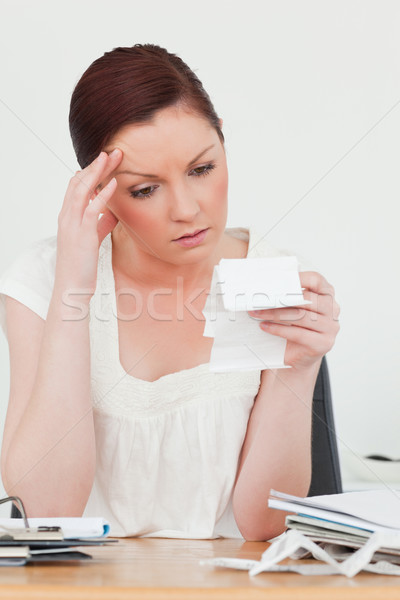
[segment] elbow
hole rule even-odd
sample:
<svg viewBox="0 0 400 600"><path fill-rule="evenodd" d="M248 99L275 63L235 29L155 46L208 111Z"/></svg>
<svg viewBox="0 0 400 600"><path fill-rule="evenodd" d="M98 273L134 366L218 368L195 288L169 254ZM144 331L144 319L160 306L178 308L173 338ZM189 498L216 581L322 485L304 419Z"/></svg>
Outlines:
<svg viewBox="0 0 400 600"><path fill-rule="evenodd" d="M265 525L249 524L245 524L237 523L240 532L245 540L246 541L267 541L280 535L287 529L284 523L278 524L273 524L273 523Z"/></svg>
<svg viewBox="0 0 400 600"><path fill-rule="evenodd" d="M12 493L12 492L8 474L9 471L4 452L3 451L1 458L1 480L5 491L8 496L12 495L16 495Z"/></svg>
<svg viewBox="0 0 400 600"><path fill-rule="evenodd" d="M24 475L15 453L8 453L7 457L3 459L1 466L2 481L7 494L11 496L17 496L22 499L28 517L42 517L46 518L59 517L79 517L83 515L93 485L95 470L95 464L90 463L83 468L78 479L73 473L63 472L51 477L41 473L40 478L29 472Z"/></svg>
<svg viewBox="0 0 400 600"><path fill-rule="evenodd" d="M238 523L239 529L245 541L268 541L282 534L286 530L286 526L283 524L280 526L274 526L272 525L264 527L256 526L244 526L240 527Z"/></svg>
<svg viewBox="0 0 400 600"><path fill-rule="evenodd" d="M241 534L246 541L266 541L278 536L286 530L285 517L287 513L263 507L251 507L247 501L243 506L234 496L233 503L233 512L236 523Z"/></svg>

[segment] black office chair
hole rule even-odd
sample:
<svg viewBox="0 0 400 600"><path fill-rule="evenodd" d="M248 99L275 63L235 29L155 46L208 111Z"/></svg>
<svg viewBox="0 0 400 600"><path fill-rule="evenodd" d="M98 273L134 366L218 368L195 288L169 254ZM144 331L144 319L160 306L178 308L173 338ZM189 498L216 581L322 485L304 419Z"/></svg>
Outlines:
<svg viewBox="0 0 400 600"><path fill-rule="evenodd" d="M323 358L315 386L313 398L312 435L312 478L308 496L312 496L328 494L342 493L342 485L338 452L332 407L332 402L329 376L326 357Z"/></svg>
<svg viewBox="0 0 400 600"><path fill-rule="evenodd" d="M342 486L338 453L333 414L329 376L326 358L324 357L321 364L314 391L313 400L312 433L312 478L308 496L342 493ZM16 506L12 504L11 517L16 518L21 518L21 514Z"/></svg>

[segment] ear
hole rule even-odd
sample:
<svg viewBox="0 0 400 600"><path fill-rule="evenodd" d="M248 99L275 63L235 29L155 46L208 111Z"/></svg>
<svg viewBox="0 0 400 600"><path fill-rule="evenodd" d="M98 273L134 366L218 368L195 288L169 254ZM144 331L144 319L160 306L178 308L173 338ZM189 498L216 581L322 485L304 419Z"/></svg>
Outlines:
<svg viewBox="0 0 400 600"><path fill-rule="evenodd" d="M222 131L223 123L223 119L220 118L219 121L219 126Z"/></svg>

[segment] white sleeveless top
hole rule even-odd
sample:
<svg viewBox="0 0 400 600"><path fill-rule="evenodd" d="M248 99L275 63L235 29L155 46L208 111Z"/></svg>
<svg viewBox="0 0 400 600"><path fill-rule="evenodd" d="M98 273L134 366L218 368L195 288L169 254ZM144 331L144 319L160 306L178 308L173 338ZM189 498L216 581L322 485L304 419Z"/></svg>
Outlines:
<svg viewBox="0 0 400 600"><path fill-rule="evenodd" d="M97 287L90 303L91 385L94 416L97 459L95 481L83 516L102 516L110 522L112 536L178 537L189 538L242 537L234 519L231 500L240 452L244 439L248 420L260 383L261 371L217 373L211 372L207 363L166 375L152 382L133 377L124 370L119 359L118 328L114 278L112 266L112 242L110 233L103 241L99 254ZM37 242L28 248L7 270L0 281L0 322L6 336L4 294L14 297L45 319L54 283L56 240L55 236ZM227 228L226 233L249 242L248 256L274 256L289 254L270 247L252 228Z"/></svg>

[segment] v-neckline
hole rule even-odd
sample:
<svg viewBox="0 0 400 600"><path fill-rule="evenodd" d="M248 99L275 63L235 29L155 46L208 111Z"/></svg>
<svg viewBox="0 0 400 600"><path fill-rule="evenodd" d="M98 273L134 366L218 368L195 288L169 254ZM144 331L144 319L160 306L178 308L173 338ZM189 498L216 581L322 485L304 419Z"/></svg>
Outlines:
<svg viewBox="0 0 400 600"><path fill-rule="evenodd" d="M144 386L149 386L158 384L168 379L191 375L195 370L202 371L209 367L210 362L202 363L191 368L184 369L163 375L152 381L145 380L131 375L123 366L120 359L119 334L118 325L118 316L116 298L116 292L115 279L112 264L112 238L111 233L106 237L108 245L106 256L106 276L110 283L111 295L112 313L116 317L111 319L111 326L113 329L113 339L115 344L114 351L114 355L116 358L116 364L121 376L131 378L135 381ZM248 259L251 246L251 232L250 227L246 228L248 235L248 249L246 257ZM226 228L226 232L243 228Z"/></svg>

